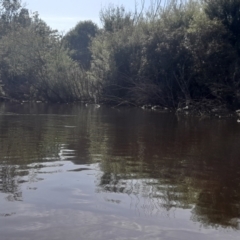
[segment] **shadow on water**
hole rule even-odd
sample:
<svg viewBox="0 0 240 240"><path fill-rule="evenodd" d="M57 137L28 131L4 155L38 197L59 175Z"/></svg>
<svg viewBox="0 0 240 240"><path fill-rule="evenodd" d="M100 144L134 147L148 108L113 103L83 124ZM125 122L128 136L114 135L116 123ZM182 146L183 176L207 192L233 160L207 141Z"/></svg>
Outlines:
<svg viewBox="0 0 240 240"><path fill-rule="evenodd" d="M119 204L120 200L111 198L111 194L125 195L139 200L133 204L137 207L144 208L146 213L153 214L164 209L168 211L175 209L191 209L191 221L199 222L206 227L219 227L239 229L240 207L240 128L232 119L224 120L209 119L202 121L196 118L178 119L174 114L163 114L155 112L147 112L137 109L112 109L104 107L97 109L93 106L30 104L21 105L13 104L0 104L0 192L7 194L7 201L23 201L21 185L29 181L40 181L38 174L43 172L50 167L61 169L61 161L70 161L77 165L75 169L83 169L78 165L88 165L90 170L92 164L98 164L99 170L95 182L95 192L109 194L106 202L110 201Z"/></svg>

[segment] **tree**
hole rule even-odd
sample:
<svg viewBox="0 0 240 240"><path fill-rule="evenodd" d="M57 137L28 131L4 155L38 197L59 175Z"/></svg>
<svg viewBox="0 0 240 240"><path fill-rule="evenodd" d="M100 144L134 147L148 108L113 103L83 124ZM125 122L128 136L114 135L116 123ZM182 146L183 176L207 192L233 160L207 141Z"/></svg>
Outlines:
<svg viewBox="0 0 240 240"><path fill-rule="evenodd" d="M132 12L126 12L124 7L122 6L118 6L114 7L113 5L110 5L108 8L101 10L100 15L100 19L103 25L104 30L110 32L115 32L121 30L125 27L128 27L134 24L133 14L130 13Z"/></svg>
<svg viewBox="0 0 240 240"><path fill-rule="evenodd" d="M240 55L240 33L239 29L240 23L240 0L205 0L206 5L205 10L206 13L210 19L217 19L229 30L233 37L232 40L232 44L235 45L237 44L238 50Z"/></svg>
<svg viewBox="0 0 240 240"><path fill-rule="evenodd" d="M63 39L64 43L70 50L70 54L71 58L81 64L86 70L90 67L91 57L91 53L89 49L90 44L93 37L97 34L98 30L98 28L96 24L95 24L91 21L82 21L77 24L76 27L66 34L66 35Z"/></svg>
<svg viewBox="0 0 240 240"><path fill-rule="evenodd" d="M22 7L21 1L19 0L1 0L0 2L1 20L10 23L8 22L12 22L17 15L18 15L20 10Z"/></svg>

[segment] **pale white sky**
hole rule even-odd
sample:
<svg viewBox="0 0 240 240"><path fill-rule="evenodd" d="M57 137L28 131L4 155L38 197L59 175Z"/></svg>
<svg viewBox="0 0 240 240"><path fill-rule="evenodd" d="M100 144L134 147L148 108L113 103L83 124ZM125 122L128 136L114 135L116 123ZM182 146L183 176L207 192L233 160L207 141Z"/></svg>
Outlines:
<svg viewBox="0 0 240 240"><path fill-rule="evenodd" d="M91 20L99 25L99 13L102 7L107 6L111 3L118 5L124 5L127 10L134 10L135 6L135 0L22 0L22 2L26 4L26 8L32 11L38 11L40 18L44 20L51 28L66 32L75 26L79 21L84 20ZM142 2L140 0L136 2ZM147 2L151 0L146 0Z"/></svg>

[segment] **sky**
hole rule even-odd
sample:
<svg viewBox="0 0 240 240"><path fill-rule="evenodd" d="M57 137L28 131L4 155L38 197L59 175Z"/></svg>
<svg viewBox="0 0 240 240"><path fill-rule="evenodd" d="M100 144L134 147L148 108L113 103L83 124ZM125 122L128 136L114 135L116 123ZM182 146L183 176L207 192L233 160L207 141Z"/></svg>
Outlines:
<svg viewBox="0 0 240 240"><path fill-rule="evenodd" d="M68 32L70 29L74 28L79 21L86 20L91 20L99 25L100 25L99 17L99 13L102 7L107 7L111 3L118 5L123 5L128 10L134 10L135 6L135 0L22 0L22 2L26 4L26 8L33 12L37 11L39 13L39 17L47 23L52 29L56 29L64 33Z"/></svg>

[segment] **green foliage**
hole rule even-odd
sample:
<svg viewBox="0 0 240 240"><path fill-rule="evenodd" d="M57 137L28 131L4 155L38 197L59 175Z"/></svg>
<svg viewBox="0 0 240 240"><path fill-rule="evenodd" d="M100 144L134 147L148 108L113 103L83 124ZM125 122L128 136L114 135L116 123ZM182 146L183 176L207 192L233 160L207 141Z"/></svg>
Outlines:
<svg viewBox="0 0 240 240"><path fill-rule="evenodd" d="M93 41L91 48L93 59L90 72L101 90L104 98L114 102L138 104L150 103L170 107L177 107L182 104L195 103L207 99L229 107L236 107L240 105L239 78L239 57L238 50L233 42L233 32L219 16L210 17L209 4L217 1L208 1L204 3L196 0L177 1L171 0L164 7L158 2L145 13L126 13L123 7L111 7L107 10L101 12L104 30ZM233 18L237 14L231 12ZM217 8L215 4L215 9L219 9L225 5ZM227 5L232 6L234 1ZM238 20L230 20L234 22Z"/></svg>
<svg viewBox="0 0 240 240"><path fill-rule="evenodd" d="M2 79L4 82L6 91L10 96L20 98L29 97L29 90L32 84L36 81L36 77L37 73L42 67L44 63L44 55L48 52L55 40L53 36L51 35L52 33L45 23L38 19L36 14L31 20L31 24L27 26L24 25L22 26L17 23L17 27L13 22L12 25L14 26L14 30L8 31L2 38L0 42L1 70Z"/></svg>
<svg viewBox="0 0 240 240"><path fill-rule="evenodd" d="M205 0L206 4L205 11L208 16L211 20L215 18L221 21L233 34L233 35L238 36L240 35L239 31L240 17L240 1L238 0Z"/></svg>
<svg viewBox="0 0 240 240"><path fill-rule="evenodd" d="M82 21L84 22L79 22L74 29L73 29L64 36L63 40L65 44L70 50L70 55L72 59L78 62L86 69L90 68L91 57L91 53L89 49L90 43L91 43L91 39L97 34L98 28L96 24L95 24L91 21Z"/></svg>
<svg viewBox="0 0 240 240"><path fill-rule="evenodd" d="M232 108L238 107L240 102L239 96L239 58L238 51L232 43L232 35L222 22L218 18L210 19L207 14L202 13L195 16L189 29L188 30L188 44L194 58L194 64L195 78L197 82L198 90L197 88L198 93L201 93L201 98L207 97L207 98L216 100L217 102Z"/></svg>
<svg viewBox="0 0 240 240"><path fill-rule="evenodd" d="M118 6L114 7L114 5L109 5L109 7L105 9L102 9L101 13L100 11L100 19L103 25L104 30L108 32L115 32L121 30L125 27L127 26L131 26L134 22L132 16L134 15L130 12L126 12L124 7L122 6Z"/></svg>
<svg viewBox="0 0 240 240"><path fill-rule="evenodd" d="M1 20L9 23L15 20L19 15L19 11L20 11L22 7L21 5L21 1L19 0L1 0L0 2Z"/></svg>
<svg viewBox="0 0 240 240"><path fill-rule="evenodd" d="M160 9L158 14L165 17L159 18L154 18L149 11L147 14L148 19L141 18L137 20L132 18L130 22L136 24L130 24L113 31L106 30L103 34L105 37L99 36L95 39L104 39L104 46L107 57L99 56L96 50L96 44L100 45L97 40L93 41L92 51L93 57L92 71L99 72L103 69L106 69L107 75L102 75L103 93L108 96L112 96L111 100L116 101L123 99L129 102L134 102L138 104L148 103L161 103L162 105L175 106L175 101L183 94L182 98L190 98L188 90L186 86L185 78L189 78L190 72L189 67L191 63L188 51L184 44L185 39L184 26L175 26L176 20L176 12L183 9L174 9L169 5L167 10ZM118 22L124 22L126 16L117 14L118 18ZM169 17L166 13L173 10L174 18ZM105 19L111 19L114 23L116 18L109 18L109 11ZM184 22L188 26L190 20ZM120 11L117 8L116 12ZM111 13L116 13L112 10Z"/></svg>
<svg viewBox="0 0 240 240"><path fill-rule="evenodd" d="M63 102L79 100L90 97L88 89L88 84L86 74L82 68L70 57L69 50L64 47L62 42L62 38L57 32L52 30L39 18L37 12L30 16L28 10L21 7L20 2L16 1L2 1L2 13L0 22L4 28L3 29L0 40L0 67L1 81L4 88L0 91L6 93L7 97L22 100L33 100L37 99L55 102Z"/></svg>
<svg viewBox="0 0 240 240"><path fill-rule="evenodd" d="M228 31L229 36L228 40L236 49L239 56L240 56L240 33L239 29L240 23L240 0L205 0L206 5L205 7L205 11L208 16L211 20L216 19L222 23L222 24Z"/></svg>
<svg viewBox="0 0 240 240"><path fill-rule="evenodd" d="M68 51L62 47L60 41L53 46L53 47L44 57L45 64L42 68L38 73L38 80L33 86L32 90L35 95L43 97L49 101L54 102L71 102L79 100L82 98L89 98L88 85L86 75L76 62L73 61L68 54Z"/></svg>
<svg viewBox="0 0 240 240"><path fill-rule="evenodd" d="M176 108L190 103L198 105L203 102L209 110L218 105L230 108L240 108L240 34L238 30L239 24L240 0L212 0L173 0L163 3L159 0L152 2L150 8L144 11L142 6L139 12L136 6L135 12L126 11L124 7L111 5L100 12L100 18L103 28L99 30L97 26L91 21L79 22L74 28L62 38L56 31L52 31L39 17L37 13L30 15L28 9L22 7L19 0L2 0L0 11L0 69L2 90L7 96L19 99L38 99L61 102L91 99L112 102L119 104L158 104L162 106Z"/></svg>

